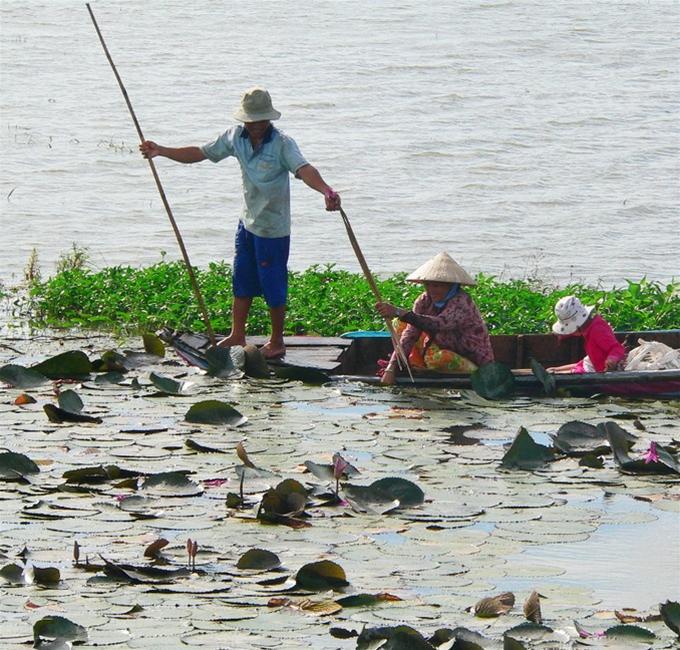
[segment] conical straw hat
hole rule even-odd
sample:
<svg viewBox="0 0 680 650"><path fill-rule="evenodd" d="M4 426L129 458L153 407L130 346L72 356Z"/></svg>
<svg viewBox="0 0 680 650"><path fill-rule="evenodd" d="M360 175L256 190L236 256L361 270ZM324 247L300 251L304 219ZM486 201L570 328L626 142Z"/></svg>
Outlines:
<svg viewBox="0 0 680 650"><path fill-rule="evenodd" d="M412 282L437 282L458 283L466 285L474 286L476 283L468 273L460 266L445 252L442 252L437 255L425 263L409 275L406 280Z"/></svg>

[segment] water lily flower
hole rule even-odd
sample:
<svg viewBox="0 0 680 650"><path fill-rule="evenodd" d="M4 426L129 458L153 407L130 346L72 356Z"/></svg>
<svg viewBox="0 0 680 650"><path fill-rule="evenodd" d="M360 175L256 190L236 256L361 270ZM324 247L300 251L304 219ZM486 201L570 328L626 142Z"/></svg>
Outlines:
<svg viewBox="0 0 680 650"><path fill-rule="evenodd" d="M648 450L645 453L643 457L645 464L649 464L653 462L659 462L659 456L657 450L657 446L656 442L652 441L649 446Z"/></svg>

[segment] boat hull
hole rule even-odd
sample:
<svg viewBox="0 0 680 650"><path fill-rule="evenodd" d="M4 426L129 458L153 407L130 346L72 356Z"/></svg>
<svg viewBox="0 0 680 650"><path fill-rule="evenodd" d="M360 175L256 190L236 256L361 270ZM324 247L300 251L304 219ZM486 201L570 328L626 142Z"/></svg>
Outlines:
<svg viewBox="0 0 680 650"><path fill-rule="evenodd" d="M372 384L380 383L375 373L378 360L388 356L392 349L391 338L381 333L354 333L347 337L313 337L299 336L286 338L287 354L282 360L272 361L269 365L312 369L326 374L330 381L359 381ZM532 358L545 367L560 365L576 361L584 355L581 341L576 338L560 341L551 334L512 335L491 336L496 360L509 366L515 375L516 393L520 395L544 395L543 384L527 369ZM632 397L680 398L680 370L665 370L553 375L559 395L588 396L599 394ZM166 332L161 335L187 363L207 369L204 353L210 345L208 338L203 334ZM451 389L472 389L471 379L469 374L445 374L430 372L415 372L413 381L407 376L397 376L397 384L403 386ZM674 348L680 347L680 330L660 330L656 331L615 333L619 339L630 346L636 345L639 339L660 341ZM257 345L266 342L265 337L254 337L251 342Z"/></svg>

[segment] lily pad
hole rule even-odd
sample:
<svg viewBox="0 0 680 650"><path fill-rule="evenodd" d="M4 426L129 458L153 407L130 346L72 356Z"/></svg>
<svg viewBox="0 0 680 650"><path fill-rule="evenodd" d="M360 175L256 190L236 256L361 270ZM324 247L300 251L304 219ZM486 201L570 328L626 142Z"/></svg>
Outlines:
<svg viewBox="0 0 680 650"><path fill-rule="evenodd" d="M660 604L659 609L662 617L665 623L676 635L680 636L680 602L667 600L665 603Z"/></svg>
<svg viewBox="0 0 680 650"><path fill-rule="evenodd" d="M588 454L596 455L602 455L610 452L610 448L603 431L596 426L580 421L574 420L563 424L558 430L556 434L552 436L554 446L564 453L570 456L584 456Z"/></svg>
<svg viewBox="0 0 680 650"><path fill-rule="evenodd" d="M655 633L643 627L635 625L616 625L605 630L605 636L609 639L617 640L623 642L627 641L648 642L656 638Z"/></svg>
<svg viewBox="0 0 680 650"><path fill-rule="evenodd" d="M35 623L33 627L34 645L37 648L41 642L47 640L59 640L63 642L86 643L88 639L87 630L82 626L75 623L64 617L58 616L46 616Z"/></svg>
<svg viewBox="0 0 680 650"><path fill-rule="evenodd" d="M329 375L319 370L308 368L292 366L278 366L273 366L274 374L279 378L294 381L300 381L306 384L319 385L326 384L331 380Z"/></svg>
<svg viewBox="0 0 680 650"><path fill-rule="evenodd" d="M504 364L497 362L492 362L481 366L470 375L472 386L476 393L485 399L494 400L498 400L506 398L514 394L515 390L515 381L514 376L509 368Z"/></svg>
<svg viewBox="0 0 680 650"><path fill-rule="evenodd" d="M657 459L651 461L640 459L632 459L628 453L630 434L613 421L608 421L597 425L605 434L608 440L616 462L621 471L628 473L660 474L675 473L680 473L680 465L673 455L661 446L657 444Z"/></svg>
<svg viewBox="0 0 680 650"><path fill-rule="evenodd" d="M146 333L142 335L145 352L161 358L165 356L165 346L163 342L156 334L150 333Z"/></svg>
<svg viewBox="0 0 680 650"><path fill-rule="evenodd" d="M554 453L552 449L543 445L536 443L524 427L520 428L512 444L503 457L501 463L501 467L512 469L531 470L539 468L543 466L554 458Z"/></svg>
<svg viewBox="0 0 680 650"><path fill-rule="evenodd" d="M164 395L174 395L178 396L187 394L192 384L191 382L181 382L168 377L151 372L149 378L153 385Z"/></svg>
<svg viewBox="0 0 680 650"><path fill-rule="evenodd" d="M27 456L23 454L8 451L6 452L0 452L0 479L9 480L20 480L34 474L38 474L40 471L39 467Z"/></svg>
<svg viewBox="0 0 680 650"><path fill-rule="evenodd" d="M145 491L151 492L160 496L180 496L184 497L202 494L204 490L201 486L188 478L185 472L179 471L171 471L149 475L143 482L139 488Z"/></svg>
<svg viewBox="0 0 680 650"><path fill-rule="evenodd" d="M404 625L390 627L368 628L363 629L357 639L357 650L367 650L378 647L387 650L433 650L435 646L429 643L421 634L411 627ZM378 643L384 639L387 643Z"/></svg>
<svg viewBox="0 0 680 650"><path fill-rule="evenodd" d="M259 349L253 345L247 345L243 347L244 357L244 367L246 375L253 378L267 378L272 374L265 358Z"/></svg>
<svg viewBox="0 0 680 650"><path fill-rule="evenodd" d="M556 381L554 375L551 373L547 372L543 365L534 358L530 358L530 366L534 375L542 385L546 396L554 396L556 392Z"/></svg>
<svg viewBox="0 0 680 650"><path fill-rule="evenodd" d="M65 411L72 413L80 413L83 407L83 402L79 395L73 389L67 389L59 393L58 398L59 407Z"/></svg>
<svg viewBox="0 0 680 650"><path fill-rule="evenodd" d="M387 477L376 481L367 486L362 486L350 484L345 484L342 489L351 499L359 503L390 503L394 501L398 502L398 507L411 507L421 505L424 501L424 494L421 488L411 481L398 477Z"/></svg>
<svg viewBox="0 0 680 650"><path fill-rule="evenodd" d="M241 425L247 422L247 418L240 413L230 404L217 400L206 400L194 404L185 415L185 420L189 422L204 424L218 425L223 424L236 427Z"/></svg>
<svg viewBox="0 0 680 650"><path fill-rule="evenodd" d="M42 406L50 422L57 423L72 422L101 424L104 421L99 417L88 416L80 413L74 413L63 409L49 403Z"/></svg>
<svg viewBox="0 0 680 650"><path fill-rule="evenodd" d="M243 372L238 369L235 365L231 354L229 348L213 346L206 350L205 355L206 362L208 363L207 373L212 376L224 379L235 379L243 376Z"/></svg>
<svg viewBox="0 0 680 650"><path fill-rule="evenodd" d="M240 557L236 565L238 569L251 570L266 571L278 568L282 565L278 556L274 553L267 550L254 548L247 551Z"/></svg>
<svg viewBox="0 0 680 650"><path fill-rule="evenodd" d="M121 468L116 465L100 465L68 470L62 474L68 483L81 483L96 484L111 480L118 480L126 478L134 478L142 475L140 472Z"/></svg>
<svg viewBox="0 0 680 650"><path fill-rule="evenodd" d="M20 389L25 389L37 387L47 382L48 378L36 370L15 364L8 364L0 367L0 381Z"/></svg>
<svg viewBox="0 0 680 650"><path fill-rule="evenodd" d="M298 587L310 591L319 591L343 589L349 585L344 569L336 563L329 560L322 560L322 561L306 564L297 572L295 580Z"/></svg>
<svg viewBox="0 0 680 650"><path fill-rule="evenodd" d="M92 371L92 365L89 359L85 353L79 350L74 350L62 353L53 357L49 358L38 364L33 365L31 369L41 374L50 379L79 379L86 378Z"/></svg>

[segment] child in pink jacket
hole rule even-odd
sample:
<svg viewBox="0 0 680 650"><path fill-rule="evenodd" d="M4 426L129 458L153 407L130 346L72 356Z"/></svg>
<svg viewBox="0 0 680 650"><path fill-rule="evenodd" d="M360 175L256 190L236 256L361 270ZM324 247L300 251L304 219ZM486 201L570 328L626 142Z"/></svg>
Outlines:
<svg viewBox="0 0 680 650"><path fill-rule="evenodd" d="M586 356L578 362L557 367L547 368L551 372L566 373L604 372L622 369L627 355L625 348L618 342L609 323L598 314L594 313L595 306L584 306L578 298L572 295L560 299L554 308L557 319L552 328L553 332L560 336L583 336Z"/></svg>

